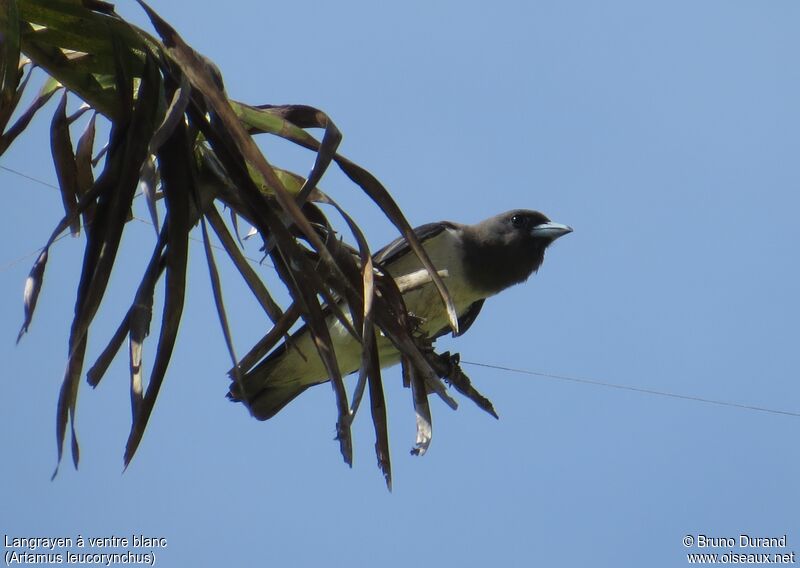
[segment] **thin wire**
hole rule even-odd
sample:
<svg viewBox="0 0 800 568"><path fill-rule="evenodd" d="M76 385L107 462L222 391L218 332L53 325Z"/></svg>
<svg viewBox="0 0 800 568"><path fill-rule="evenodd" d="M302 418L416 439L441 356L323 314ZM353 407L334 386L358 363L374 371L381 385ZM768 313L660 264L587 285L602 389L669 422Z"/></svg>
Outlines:
<svg viewBox="0 0 800 568"><path fill-rule="evenodd" d="M16 170L0 164L0 169L7 171L16 175L37 183L44 186L54 189L59 190L58 186L52 184L48 182L36 178Z"/></svg>
<svg viewBox="0 0 800 568"><path fill-rule="evenodd" d="M39 179L3 165L0 165L1 169L44 186L59 191L61 190L58 186L43 180ZM40 253L43 247L40 247L35 250L23 255L0 266L0 273L7 271L16 265ZM132 219L153 227L152 222L134 215ZM243 257L255 265L260 265L262 262L247 256ZM70 233L63 233L52 242L57 242L66 237ZM223 247L212 243L211 247L221 251L226 251ZM193 241L203 243L200 239L190 235L188 238ZM134 199L139 197L143 194L140 192L134 196Z"/></svg>
<svg viewBox="0 0 800 568"><path fill-rule="evenodd" d="M461 360L463 364L552 379L647 394L734 408L795 417L800 417L800 412L788 411L712 399L620 384L591 379L529 370ZM58 190L58 186L33 177L8 167L0 165L0 169L4 170L45 186ZM39 253L41 248L0 267L0 273L4 272L20 262ZM151 221L133 216L136 221L153 226ZM249 257L244 257L252 263L257 265L261 262ZM225 250L220 245L210 245L219 250ZM55 240L57 241L67 236L66 232ZM199 239L191 236L189 238L197 242L203 242Z"/></svg>
<svg viewBox="0 0 800 568"><path fill-rule="evenodd" d="M724 401L645 388L571 376L541 372L529 370L461 360L461 363L469 365L495 369L504 371L584 384L630 391L653 395L693 401L715 405L796 417L800 417L800 412L781 410L745 404Z"/></svg>
<svg viewBox="0 0 800 568"><path fill-rule="evenodd" d="M17 170L8 167L0 164L0 169L1 169L49 188L59 190L58 186L26 174ZM9 270L18 264L32 257L41 253L43 247L40 247L16 259L10 261L0 266L0 273ZM57 237L53 242L57 242L66 237L69 233L65 233Z"/></svg>

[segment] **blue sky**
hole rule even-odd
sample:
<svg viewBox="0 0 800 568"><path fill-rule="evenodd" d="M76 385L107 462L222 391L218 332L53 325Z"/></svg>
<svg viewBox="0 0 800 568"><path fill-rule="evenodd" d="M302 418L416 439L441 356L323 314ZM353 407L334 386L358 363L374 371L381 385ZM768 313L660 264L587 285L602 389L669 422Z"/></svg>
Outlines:
<svg viewBox="0 0 800 568"><path fill-rule="evenodd" d="M798 242L800 123L800 5L790 2L703 1L509 2L407 2L390 7L364 2L228 3L152 3L192 45L220 65L230 96L250 103L304 103L324 109L345 134L341 152L373 172L392 191L414 225L444 218L469 223L517 206L539 209L576 230L554 245L535 278L492 299L466 337L440 342L462 359L800 413L800 320ZM96 391L82 384L77 419L83 460L77 473L66 462L54 483L49 480L55 462L54 423L82 242L67 238L54 247L32 332L16 347L23 283L34 257L61 214L60 198L53 190L0 169L7 218L0 226L0 355L4 363L0 419L2 455L0 529L9 536L164 536L170 544L156 555L161 566L351 565L678 566L685 564L684 534L787 536L787 550L800 550L798 418L476 367L464 367L502 417L496 422L464 399L456 413L434 400L434 441L424 458L407 454L414 441L414 412L397 368L385 372L395 489L389 494L375 465L372 428L366 412L355 423L355 465L343 466L334 437L335 410L331 388L314 387L270 422L259 423L224 398L229 362L215 314L201 244L193 243L187 309L174 359L140 450L126 473L120 473L129 419L127 364L122 356ZM89 351L97 355L127 306L153 243L153 227L132 222ZM394 230L338 171L331 170L320 184L359 219L375 249L395 236ZM45 113L0 163L53 184ZM222 273L240 354L265 332L267 323L227 265ZM303 173L311 167L311 155L264 139L268 159ZM144 24L142 12L123 0L117 10ZM154 336L144 359L152 361Z"/></svg>

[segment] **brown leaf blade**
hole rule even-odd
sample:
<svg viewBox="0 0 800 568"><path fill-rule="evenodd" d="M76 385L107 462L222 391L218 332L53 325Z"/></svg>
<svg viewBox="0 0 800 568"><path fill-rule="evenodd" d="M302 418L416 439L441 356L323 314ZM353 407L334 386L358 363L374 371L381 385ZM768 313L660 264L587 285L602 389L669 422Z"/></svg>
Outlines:
<svg viewBox="0 0 800 568"><path fill-rule="evenodd" d="M160 225L158 212L156 204L156 188L158 181L158 173L153 155L150 155L145 161L140 172L140 187L146 203L152 224L157 234L160 232Z"/></svg>
<svg viewBox="0 0 800 568"><path fill-rule="evenodd" d="M277 322L282 315L281 309L269 293L266 287L241 252L216 208L212 205L206 212L206 217L229 256L261 306L273 322Z"/></svg>
<svg viewBox="0 0 800 568"><path fill-rule="evenodd" d="M75 213L79 194L78 169L69 131L69 123L66 113L67 98L68 93L65 91L53 116L50 135L51 141L51 150L66 216L71 216ZM80 225L75 215L75 220L69 229L74 237L80 233Z"/></svg>
<svg viewBox="0 0 800 568"><path fill-rule="evenodd" d="M158 151L158 160L161 165L162 181L168 216L165 222L167 245L164 260L166 269L165 280L165 298L162 316L162 323L152 370L146 393L139 408L139 412L132 424L124 455L124 466L128 466L138 448L161 387L175 344L184 307L190 224L190 204L194 190L193 162L185 126L179 123Z"/></svg>
<svg viewBox="0 0 800 568"><path fill-rule="evenodd" d="M56 81L48 81L40 91L37 97L24 113L19 116L12 126L5 131L0 138L0 157L4 153L13 142L28 126L35 115L49 100L60 86Z"/></svg>
<svg viewBox="0 0 800 568"><path fill-rule="evenodd" d="M374 330L370 329L373 338L367 343L371 354L364 361L368 367L367 373L368 377L372 419L376 435L375 450L379 468L383 474L388 490L392 491L392 477L388 433L388 423L386 405L381 376L378 351L374 336Z"/></svg>
<svg viewBox="0 0 800 568"><path fill-rule="evenodd" d="M180 37L177 32L142 1L138 0L166 45L169 53L189 79L194 89L204 93L203 102L214 112L214 124L207 123L195 107L189 114L203 132L241 191L244 203L262 235L269 235L276 239L277 249L272 252L276 267L284 264L285 269L279 271L295 299L299 302L319 355L329 374L336 397L338 411L337 432L341 452L346 463L352 464L352 442L349 429L347 396L325 319L316 296L320 294L334 307L336 303L299 246L256 188L244 164L250 164L270 187L277 189L276 196L281 207L293 223L299 227L331 270L338 271L338 267L292 197L283 188L281 182L235 115L216 78L211 72L208 63L200 58Z"/></svg>
<svg viewBox="0 0 800 568"><path fill-rule="evenodd" d="M336 433L345 463L353 464L351 425L368 387L378 465L391 491L392 481L386 401L383 389L378 346L389 340L401 353L405 380L411 388L417 422L415 454L424 455L432 441L432 421L428 395L434 392L452 407L456 407L441 378L494 415L490 402L477 392L452 358L447 369L428 343L415 335L399 286L373 262L367 242L354 220L316 188L334 161L400 230L425 267L419 277L436 285L455 333L459 332L455 311L440 274L436 272L396 203L376 177L337 153L342 136L331 117L310 106L250 107L229 101L216 68L184 42L172 27L140 0L164 44L119 19L108 4L94 0L26 0L20 4L27 15L17 46L45 69L113 123L104 170L95 181L93 154L96 114L89 121L74 150L68 125L86 111L85 107L68 117L66 92L51 122L51 145L66 212L26 281L25 318L18 340L29 327L42 284L49 243L68 227L76 234L82 214L87 242L69 341L69 356L59 397L56 429L59 465L69 425L73 465L80 460L75 418L78 389L90 328L106 290L135 192L140 181L159 239L128 313L86 378L96 386L128 336L132 423L123 459L127 468L142 440L177 341L186 293L189 232L199 220L213 293L223 335L233 364L231 397L244 390L240 378L284 337L290 350L289 328L302 316L331 382L337 409ZM237 359L207 224L211 224L224 249L275 326L241 360ZM253 225L293 301L284 313L244 256L214 204L217 199ZM316 152L307 178L273 168L255 144L251 132L268 132ZM361 345L360 371L351 405L345 387L340 367L330 329L337 319ZM155 285L165 276L165 303L149 380L145 378L143 347L150 331ZM59 86L54 82L0 139L0 155ZM0 62L0 103L17 105L23 89L18 68L13 76ZM358 246L343 244L316 202L330 203L342 214ZM160 231L154 188L162 181L164 219ZM4 27L3 10L19 0L0 0L0 34ZM205 185L203 176L209 169L216 172L218 184ZM63 9L64 14L53 27L43 23ZM319 142L304 129L325 129ZM12 116L0 108L0 123Z"/></svg>
<svg viewBox="0 0 800 568"><path fill-rule="evenodd" d="M462 370L460 366L460 358L459 354L451 355L448 351L436 356L438 364L436 369L438 374L446 380L462 394L474 402L480 408L495 418L499 419L491 401L484 396L474 388L469 378Z"/></svg>
<svg viewBox="0 0 800 568"><path fill-rule="evenodd" d="M353 394L350 411L350 422L354 419L362 398L370 372L376 369L380 378L380 365L375 344L375 334L372 309L374 296L374 279L372 258L367 241L357 224L335 201L321 191L317 190L314 196L318 202L328 204L334 207L346 222L357 242L361 269L362 289L361 297L351 298L350 303L354 321L361 321L362 356L358 380ZM359 314L353 310L354 306L363 305L363 311Z"/></svg>
<svg viewBox="0 0 800 568"><path fill-rule="evenodd" d="M240 390L244 393L241 376L226 312L224 306L220 276L215 261L206 223L204 216L201 220L204 248L208 265L214 299L227 348L233 364L232 371L233 377Z"/></svg>
<svg viewBox="0 0 800 568"><path fill-rule="evenodd" d="M321 110L305 105L287 105L278 107L269 107L272 111L301 128L324 128L323 138L316 151L316 156L314 164L303 186L300 190L297 199L298 203L302 203L316 187L335 156L342 137L341 133L329 116Z"/></svg>
<svg viewBox="0 0 800 568"><path fill-rule="evenodd" d="M111 363L119 351L125 339L129 335L130 323L130 310L125 316L115 332L112 336L107 345L98 357L93 365L87 373L87 381L90 386L96 387L102 379L107 371Z"/></svg>
<svg viewBox="0 0 800 568"><path fill-rule="evenodd" d="M87 124L78 141L75 152L75 161L77 173L77 189L79 198L86 195L94 185L94 176L92 162L92 155L95 138L97 113L94 113ZM86 230L89 231L93 221L95 212L95 204L91 202L83 213L83 223Z"/></svg>
<svg viewBox="0 0 800 568"><path fill-rule="evenodd" d="M250 351L241 358L238 365L240 372L245 373L249 371L270 351L274 348L281 339L285 337L290 329L300 317L300 308L297 302L293 302L289 307L277 321L267 334L253 346ZM233 369L228 374L233 377Z"/></svg>
<svg viewBox="0 0 800 568"><path fill-rule="evenodd" d="M454 333L458 334L458 319L454 304L441 277L437 273L427 254L420 244L419 240L397 204L382 184L370 173L359 166L342 157L338 157L336 161L344 173L355 183L366 192L401 232L418 258L431 275L432 280L445 305L450 325Z"/></svg>
<svg viewBox="0 0 800 568"><path fill-rule="evenodd" d="M425 454L430 445L432 438L432 417L426 390L425 383L412 362L405 360L403 362L403 369L404 377L407 376L412 390L412 395L416 416L416 439L415 446L411 449L411 454L421 456Z"/></svg>
<svg viewBox="0 0 800 568"><path fill-rule="evenodd" d="M93 387L97 386L121 347L126 336L130 336L132 341L136 338L140 343L148 336L156 283L165 269L165 265L162 254L166 243L166 233L162 230L159 240L154 249L153 254L139 286L132 304L110 341L87 374L87 381ZM138 403L133 405L138 408Z"/></svg>
<svg viewBox="0 0 800 568"><path fill-rule="evenodd" d="M69 358L57 410L57 431L60 462L67 420L73 419L78 391L78 380L83 366L88 330L105 293L138 181L138 173L146 154L147 144L154 130L160 81L153 62L149 59L140 84L135 106L131 97L124 96L129 112L127 121L112 128L109 156L104 170L94 187L81 201L86 201L95 193L99 195L95 222L86 239L83 268L79 282L74 316L69 339ZM132 92L132 78L125 73L122 63L117 78L120 85L119 93ZM73 449L78 445L73 438ZM75 451L72 458L77 459Z"/></svg>
<svg viewBox="0 0 800 568"><path fill-rule="evenodd" d="M56 427L57 445L57 464L50 480L56 477L63 455L63 445L66 434L66 426L71 420L71 448L74 467L77 468L79 459L79 448L74 423L76 401L80 375L86 350L86 336L70 347L70 353L67 366L59 395L57 406L57 423Z"/></svg>

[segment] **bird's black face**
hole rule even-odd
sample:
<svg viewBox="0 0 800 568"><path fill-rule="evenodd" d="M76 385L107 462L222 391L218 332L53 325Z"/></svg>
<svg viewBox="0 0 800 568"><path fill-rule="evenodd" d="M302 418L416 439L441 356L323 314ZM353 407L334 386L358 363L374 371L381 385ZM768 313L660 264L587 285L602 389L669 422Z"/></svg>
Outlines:
<svg viewBox="0 0 800 568"><path fill-rule="evenodd" d="M508 214L508 221L514 229L531 229L536 226L546 223L550 221L544 214L534 211L521 211Z"/></svg>
<svg viewBox="0 0 800 568"><path fill-rule="evenodd" d="M471 227L465 243L471 262L470 272L475 281L483 288L495 292L525 280L538 269L544 258L545 249L556 239L572 231L568 226L553 222L546 216L538 211L528 210L514 210L491 218Z"/></svg>
<svg viewBox="0 0 800 568"><path fill-rule="evenodd" d="M504 246L519 247L530 250L539 249L545 247L559 237L572 231L568 226L552 222L547 216L537 211L529 210L514 210L501 215L487 222L487 233L493 237L498 238Z"/></svg>

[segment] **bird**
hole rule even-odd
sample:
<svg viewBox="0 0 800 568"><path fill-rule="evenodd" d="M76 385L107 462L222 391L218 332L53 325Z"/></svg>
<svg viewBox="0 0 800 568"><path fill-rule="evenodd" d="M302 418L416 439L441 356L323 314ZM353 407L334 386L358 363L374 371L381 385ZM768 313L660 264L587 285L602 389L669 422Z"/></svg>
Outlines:
<svg viewBox="0 0 800 568"><path fill-rule="evenodd" d="M525 281L542 266L546 249L557 239L573 231L570 226L554 222L537 210L517 209L496 215L473 225L444 221L422 225L413 230L437 271L446 276L443 280L453 302L458 319L458 335L463 334L474 322L487 299L512 286ZM245 400L253 416L261 421L271 418L306 389L329 380L328 373L314 346L312 335L306 325L291 334L291 349L283 342L253 368L231 383L227 397L234 401ZM419 323L415 332L433 341L451 330L446 308L438 291L429 278L424 284L410 288L403 293L403 300L410 315ZM396 280L425 269L404 236L393 241L373 255L373 264ZM361 364L362 345L334 315L328 315L326 322L330 332L338 365L343 376L358 371ZM378 333L377 343L381 368L400 362L400 353L388 339Z"/></svg>

